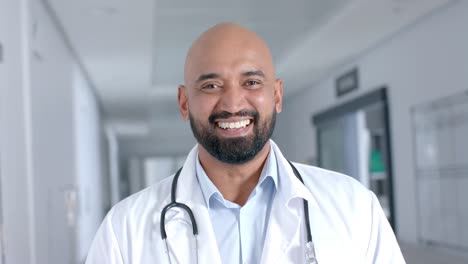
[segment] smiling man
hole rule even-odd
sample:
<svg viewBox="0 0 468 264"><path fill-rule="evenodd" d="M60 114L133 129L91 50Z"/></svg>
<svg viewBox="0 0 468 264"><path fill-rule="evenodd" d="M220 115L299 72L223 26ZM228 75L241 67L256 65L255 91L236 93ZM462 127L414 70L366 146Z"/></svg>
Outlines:
<svg viewBox="0 0 468 264"><path fill-rule="evenodd" d="M124 200L111 209L97 233L86 263L311 263L404 263L398 244L375 196L350 177L306 165L288 162L271 138L275 126L276 114L282 111L283 82L276 77L271 54L266 44L253 32L239 25L224 23L215 26L204 33L194 42L187 55L184 72L185 84L178 87L178 101L182 117L189 122L198 144L190 152L184 165L176 174Z"/></svg>

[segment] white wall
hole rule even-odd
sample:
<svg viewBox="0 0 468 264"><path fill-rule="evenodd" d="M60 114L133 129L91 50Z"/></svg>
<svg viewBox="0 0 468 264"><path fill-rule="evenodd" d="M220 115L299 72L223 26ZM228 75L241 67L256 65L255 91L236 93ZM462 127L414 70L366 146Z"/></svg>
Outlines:
<svg viewBox="0 0 468 264"><path fill-rule="evenodd" d="M75 258L75 229L76 223L69 222L67 210L74 210L65 206L65 195L73 195L77 188L76 183L77 171L74 128L74 102L73 91L75 64L68 50L64 44L52 22L39 1L31 1L31 22L36 29L31 37L31 100L33 173L35 220L36 245L37 253L36 259L37 263L49 263L53 261L57 263L66 263ZM75 216L77 212L72 212Z"/></svg>
<svg viewBox="0 0 468 264"><path fill-rule="evenodd" d="M414 165L410 116L410 108L416 104L429 101L463 91L468 89L468 36L467 32L468 18L468 1L456 1L452 4L433 13L364 54L351 63L333 71L330 75L322 79L319 83L311 84L302 91L286 99L283 112L279 116L275 139L288 158L299 161L309 160L316 152L315 132L311 124L311 115L384 85L389 87L389 93L393 155L396 220L399 239L416 243L418 226L416 209ZM353 95L340 99L335 99L334 84L335 78L353 66L358 66L360 74L360 90ZM294 131L294 136L290 137L292 131Z"/></svg>
<svg viewBox="0 0 468 264"><path fill-rule="evenodd" d="M74 118L76 162L76 174L78 193L77 223L78 233L78 245L77 260L84 261L87 255L88 249L101 222L104 217L105 213L104 209L110 206L109 200L103 191L108 183L104 176L105 176L103 168L106 163L103 156L103 127L99 107L95 96L86 80L77 68L74 75L73 95L74 97Z"/></svg>
<svg viewBox="0 0 468 264"><path fill-rule="evenodd" d="M0 146L1 178L2 184L1 188L3 216L6 263L34 263L35 255L33 244L33 226L34 213L31 206L32 195L29 191L31 187L31 177L29 136L30 120L28 115L27 100L29 89L28 81L23 77L27 74L28 60L28 44L25 32L25 23L30 15L25 7L27 0L17 1L0 1L0 40L4 47L4 61L0 63Z"/></svg>
<svg viewBox="0 0 468 264"><path fill-rule="evenodd" d="M1 91L1 155L2 197L4 210L6 259L6 263L76 263L82 261L97 227L104 213L105 200L102 196L103 188L101 160L104 155L101 148L103 131L100 122L98 103L85 77L56 24L40 0L27 0L15 1L0 1L0 40L5 43L5 55L8 59L0 69L5 71L0 75ZM67 201L71 206L69 211L66 206ZM78 199L73 202L74 194Z"/></svg>

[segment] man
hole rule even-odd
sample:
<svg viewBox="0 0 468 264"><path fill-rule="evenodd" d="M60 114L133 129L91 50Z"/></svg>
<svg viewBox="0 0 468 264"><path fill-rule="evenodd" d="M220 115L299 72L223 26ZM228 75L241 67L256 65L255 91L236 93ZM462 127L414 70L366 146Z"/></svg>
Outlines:
<svg viewBox="0 0 468 264"><path fill-rule="evenodd" d="M97 234L89 253L87 263L302 263L404 263L398 244L375 196L349 177L310 166L289 163L271 139L276 117L282 107L282 81L276 78L271 55L267 45L254 33L236 24L220 24L203 33L193 44L187 55L184 72L185 85L179 86L178 99L181 114L185 120L189 120L194 135L199 143L191 151L180 172L120 202L108 213ZM313 244L309 243L305 211L309 214L310 232ZM296 169L306 183L302 184L295 174ZM166 207L172 201L179 203L177 207Z"/></svg>

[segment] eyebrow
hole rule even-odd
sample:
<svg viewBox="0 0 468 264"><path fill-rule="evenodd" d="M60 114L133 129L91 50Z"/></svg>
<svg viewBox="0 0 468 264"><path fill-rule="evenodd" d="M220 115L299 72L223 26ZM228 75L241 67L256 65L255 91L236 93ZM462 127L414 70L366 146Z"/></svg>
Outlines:
<svg viewBox="0 0 468 264"><path fill-rule="evenodd" d="M242 73L242 76L249 77L254 76L265 77L265 75L263 71L259 70L255 71L247 71Z"/></svg>
<svg viewBox="0 0 468 264"><path fill-rule="evenodd" d="M208 74L203 74L198 77L196 81L197 83L205 80L210 79L220 78L221 76L220 74L214 73L206 73Z"/></svg>
<svg viewBox="0 0 468 264"><path fill-rule="evenodd" d="M221 75L217 73L206 73L208 74L203 74L198 77L196 81L196 83L209 79L212 79L221 78ZM265 77L265 75L263 71L259 70L254 70L252 71L247 71L242 73L241 75L245 77L257 76L261 77Z"/></svg>

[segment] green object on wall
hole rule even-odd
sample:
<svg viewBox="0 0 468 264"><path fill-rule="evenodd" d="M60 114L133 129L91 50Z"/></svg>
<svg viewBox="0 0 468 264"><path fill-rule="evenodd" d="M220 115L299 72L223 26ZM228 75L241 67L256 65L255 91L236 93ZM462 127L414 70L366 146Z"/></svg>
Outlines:
<svg viewBox="0 0 468 264"><path fill-rule="evenodd" d="M370 172L373 173L378 173L385 172L385 167L382 159L382 155L380 151L378 150L372 150L370 157Z"/></svg>

